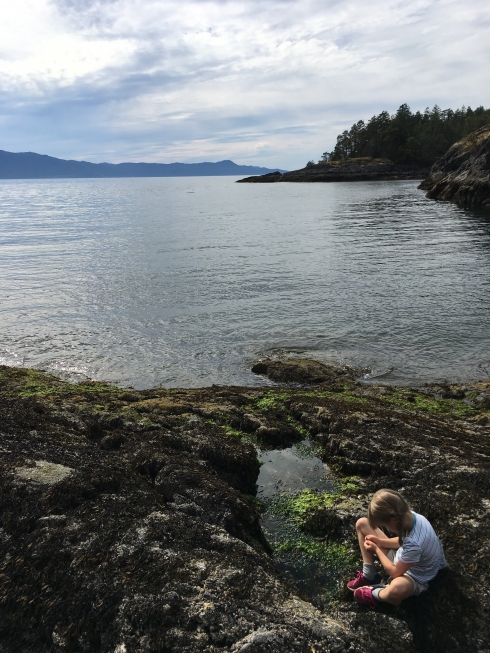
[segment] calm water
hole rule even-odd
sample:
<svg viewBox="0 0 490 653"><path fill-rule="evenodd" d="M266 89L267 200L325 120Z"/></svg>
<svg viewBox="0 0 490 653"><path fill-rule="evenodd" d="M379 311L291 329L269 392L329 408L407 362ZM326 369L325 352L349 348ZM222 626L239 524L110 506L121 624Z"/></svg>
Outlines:
<svg viewBox="0 0 490 653"><path fill-rule="evenodd" d="M305 440L298 445L282 449L266 450L258 450L258 459L262 463L257 481L257 497L262 500L270 499L279 493L298 494L307 489L328 491L333 489L328 479L330 474L329 468L315 453L309 440Z"/></svg>
<svg viewBox="0 0 490 653"><path fill-rule="evenodd" d="M250 362L260 355L298 353L328 361L370 366L373 377L388 383L411 383L447 377L463 380L490 376L490 218L426 199L413 181L357 183L249 185L234 184L234 178L195 178L0 181L0 363L33 366L57 372L71 379L100 378L139 388L153 386L199 386L214 383L261 384L249 371Z"/></svg>
<svg viewBox="0 0 490 653"><path fill-rule="evenodd" d="M257 497L265 503L261 521L264 534L274 550L273 558L277 567L284 575L295 583L302 593L314 599L322 599L338 590L342 575L337 568L322 562L321 551L322 544L317 542L313 535L301 532L294 520L284 514L280 509L280 504L308 489L322 493L335 491L338 486L331 474L329 467L318 458L310 440L306 440L301 443L288 448L269 451L258 450L258 457L262 464L257 482ZM308 555L308 550L312 544L318 555ZM287 551L281 550L284 545L289 545Z"/></svg>

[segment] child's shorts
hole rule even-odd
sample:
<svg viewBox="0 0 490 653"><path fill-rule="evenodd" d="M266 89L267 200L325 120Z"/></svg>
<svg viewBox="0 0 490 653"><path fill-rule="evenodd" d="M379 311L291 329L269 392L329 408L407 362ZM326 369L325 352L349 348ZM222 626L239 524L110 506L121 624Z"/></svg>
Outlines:
<svg viewBox="0 0 490 653"><path fill-rule="evenodd" d="M413 589L412 596L417 596L429 588L428 582L422 583L413 578L407 571L404 575L412 581L414 587ZM387 556L394 565L396 550L394 549L390 549L387 554Z"/></svg>

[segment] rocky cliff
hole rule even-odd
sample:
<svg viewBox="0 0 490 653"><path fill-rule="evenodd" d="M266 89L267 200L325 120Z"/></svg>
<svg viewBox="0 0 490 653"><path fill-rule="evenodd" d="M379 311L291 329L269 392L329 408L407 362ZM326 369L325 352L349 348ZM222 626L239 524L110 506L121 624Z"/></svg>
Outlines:
<svg viewBox="0 0 490 653"><path fill-rule="evenodd" d="M433 199L451 201L463 207L479 207L490 208L490 124L479 129L460 141L454 144L443 157L438 160L431 169L430 176L420 184L419 188L427 191L427 197Z"/></svg>
<svg viewBox="0 0 490 653"><path fill-rule="evenodd" d="M310 182L356 181L398 179L424 179L429 172L429 168L424 168L414 165L397 165L388 159L379 159L364 157L308 165L302 169L284 173L276 172L258 176L248 177L237 182L240 183Z"/></svg>
<svg viewBox="0 0 490 653"><path fill-rule="evenodd" d="M255 388L216 386L206 389L129 391L94 382L72 385L34 370L0 367L0 653L10 653L302 653L416 653L488 653L490 486L490 383L465 387L447 384L416 390L365 386L355 381L352 370L335 369L310 361L262 361L254 370L278 382L295 381L297 385ZM335 601L315 605L277 571L270 548L262 535L258 503L253 497L259 466L252 440L263 448L285 446L307 435L338 475L357 475L342 485L345 493L319 512L310 501L301 515L303 529L312 531L316 547L337 539L356 552L353 526L357 512L365 510L370 494L382 486L402 489L415 508L430 518L444 543L450 570L435 580L426 595L406 601L399 609L384 604L375 613L353 603L351 593L340 590ZM355 562L338 584L341 589L355 568Z"/></svg>

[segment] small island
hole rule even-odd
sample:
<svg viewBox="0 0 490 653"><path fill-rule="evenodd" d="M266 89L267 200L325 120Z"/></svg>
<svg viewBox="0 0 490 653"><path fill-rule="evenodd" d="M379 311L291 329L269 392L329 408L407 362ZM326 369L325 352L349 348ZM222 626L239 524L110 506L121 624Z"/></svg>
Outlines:
<svg viewBox="0 0 490 653"><path fill-rule="evenodd" d="M427 197L452 201L462 206L487 206L490 199L490 147L489 143L490 125L490 110L481 106L474 110L469 107L441 110L437 105L431 110L412 112L407 104L402 104L394 115L390 115L386 110L374 116L366 123L362 119L337 136L337 141L333 150L324 152L318 162L309 161L304 168L284 173L277 172L241 179L238 183L315 182L328 182L427 179L419 188L429 190Z"/></svg>
<svg viewBox="0 0 490 653"><path fill-rule="evenodd" d="M242 179L236 183L265 183L288 182L333 182L402 179L425 179L430 171L430 167L426 167L415 164L396 164L388 159L380 159L368 157L359 157L340 160L328 161L322 161L316 164L311 162L301 169L283 173L275 172L259 176L253 176Z"/></svg>

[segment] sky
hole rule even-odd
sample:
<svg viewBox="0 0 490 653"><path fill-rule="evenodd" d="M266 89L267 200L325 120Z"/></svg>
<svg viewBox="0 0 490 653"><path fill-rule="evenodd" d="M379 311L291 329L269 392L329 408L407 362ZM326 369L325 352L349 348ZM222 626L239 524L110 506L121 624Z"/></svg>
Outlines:
<svg viewBox="0 0 490 653"><path fill-rule="evenodd" d="M338 132L387 109L392 114L404 102L415 111L438 105L442 108L490 106L490 2L486 0L369 0L15 0L0 0L0 149L16 152L28 150L59 157L101 162L143 161L164 163L232 160L238 163L295 169L333 149Z"/></svg>

